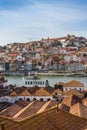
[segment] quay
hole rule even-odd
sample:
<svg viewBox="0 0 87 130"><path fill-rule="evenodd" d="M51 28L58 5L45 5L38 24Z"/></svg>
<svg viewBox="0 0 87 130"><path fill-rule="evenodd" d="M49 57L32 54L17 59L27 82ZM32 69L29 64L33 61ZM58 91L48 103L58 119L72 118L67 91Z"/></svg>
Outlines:
<svg viewBox="0 0 87 130"><path fill-rule="evenodd" d="M53 71L49 71L47 72L38 72L37 75L40 76L40 75L43 76L72 76L83 77L87 77L87 73L83 72L63 72Z"/></svg>
<svg viewBox="0 0 87 130"><path fill-rule="evenodd" d="M70 71L55 71L57 70L53 71L48 71L50 70L46 71L28 71L30 72L26 71L28 72L22 71L21 72L15 71L16 72L12 71L6 71L0 72L0 75L9 76L26 76L31 75L44 76L72 76L83 77L87 77L87 72L79 71L74 72Z"/></svg>

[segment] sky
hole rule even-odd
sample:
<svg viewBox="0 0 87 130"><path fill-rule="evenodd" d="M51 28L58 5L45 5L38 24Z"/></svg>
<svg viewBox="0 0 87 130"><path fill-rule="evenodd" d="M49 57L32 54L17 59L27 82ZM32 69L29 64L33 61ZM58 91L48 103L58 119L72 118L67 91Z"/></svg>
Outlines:
<svg viewBox="0 0 87 130"><path fill-rule="evenodd" d="M36 40L40 40L42 38L46 38L61 37L65 36L69 34L78 36L82 36L87 38L87 0L0 0L0 45L2 45L2 46L10 43L19 42L27 42Z"/></svg>

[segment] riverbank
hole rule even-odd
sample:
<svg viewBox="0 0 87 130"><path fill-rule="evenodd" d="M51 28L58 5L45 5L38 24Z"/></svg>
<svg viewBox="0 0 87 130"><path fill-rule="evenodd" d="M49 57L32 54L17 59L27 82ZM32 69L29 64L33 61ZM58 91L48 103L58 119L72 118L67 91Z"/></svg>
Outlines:
<svg viewBox="0 0 87 130"><path fill-rule="evenodd" d="M87 73L82 72L78 73L68 72L58 72L48 71L50 72L46 72L42 73L42 72L37 73L37 75L42 76L72 76L83 77L87 77Z"/></svg>
<svg viewBox="0 0 87 130"><path fill-rule="evenodd" d="M65 71L67 72L61 71L62 72L58 71L39 71L41 72L37 71L35 71L25 72L27 73L23 72L12 72L8 71L10 72L1 72L0 75L9 76L26 76L31 75L44 76L71 76L69 77L73 76L82 77L87 77L87 72L80 71L76 72L69 72Z"/></svg>

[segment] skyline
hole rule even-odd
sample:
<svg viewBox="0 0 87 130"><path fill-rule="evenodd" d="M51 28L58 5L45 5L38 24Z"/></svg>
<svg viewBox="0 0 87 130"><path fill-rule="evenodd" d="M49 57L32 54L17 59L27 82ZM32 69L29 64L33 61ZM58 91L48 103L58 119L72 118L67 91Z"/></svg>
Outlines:
<svg viewBox="0 0 87 130"><path fill-rule="evenodd" d="M40 40L41 38L54 37L60 37L65 36L68 34L73 34L77 36L82 36L87 37L87 15L86 11L87 7L87 1L85 0L84 1L80 0L74 1L76 0L70 1L72 0L53 0L55 1L49 0L43 0L45 1L39 0L18 0L20 1L12 0L1 0L0 3L0 45L5 45L9 43L18 42L29 42L30 38L32 39L30 40Z"/></svg>

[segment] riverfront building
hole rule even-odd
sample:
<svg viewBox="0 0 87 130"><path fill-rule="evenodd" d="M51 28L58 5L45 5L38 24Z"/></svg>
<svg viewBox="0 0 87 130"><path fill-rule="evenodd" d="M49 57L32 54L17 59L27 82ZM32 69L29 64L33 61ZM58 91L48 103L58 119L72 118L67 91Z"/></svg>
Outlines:
<svg viewBox="0 0 87 130"><path fill-rule="evenodd" d="M63 91L66 91L74 89L79 91L83 91L84 89L84 84L79 82L75 80L72 80L68 82L63 84Z"/></svg>

